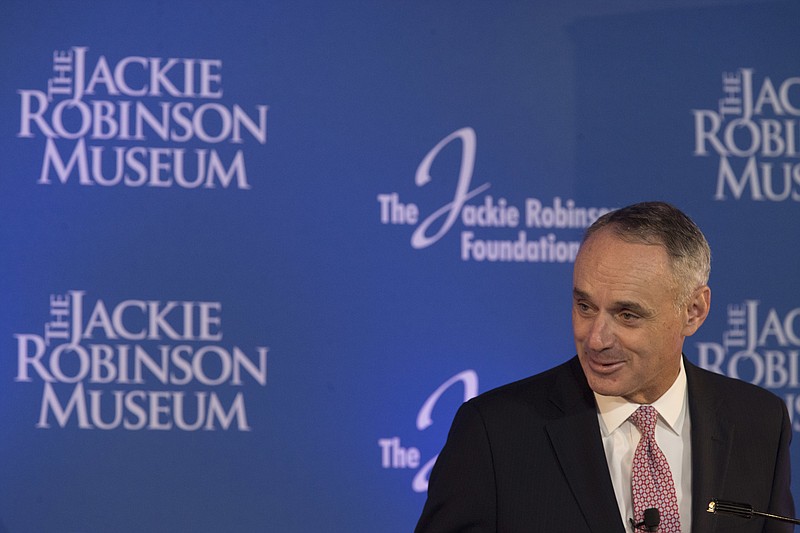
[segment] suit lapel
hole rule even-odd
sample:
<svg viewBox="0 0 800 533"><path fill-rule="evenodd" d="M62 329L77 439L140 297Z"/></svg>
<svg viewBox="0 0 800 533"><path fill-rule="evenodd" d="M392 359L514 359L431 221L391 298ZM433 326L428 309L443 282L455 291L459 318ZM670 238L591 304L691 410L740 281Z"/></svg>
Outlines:
<svg viewBox="0 0 800 533"><path fill-rule="evenodd" d="M712 384L707 382L704 375L692 364L684 359L687 376L687 382L691 423L692 469L692 505L693 509L692 526L693 531L703 531L714 532L717 521L706 510L711 499L723 495L731 448L735 427L726 418L719 399L714 397Z"/></svg>
<svg viewBox="0 0 800 533"><path fill-rule="evenodd" d="M553 389L551 399L555 406L562 412L562 416L554 419L545 426L563 472L591 531L597 533L624 532L602 444L594 399L582 373L576 358L570 366L573 374L563 376Z"/></svg>

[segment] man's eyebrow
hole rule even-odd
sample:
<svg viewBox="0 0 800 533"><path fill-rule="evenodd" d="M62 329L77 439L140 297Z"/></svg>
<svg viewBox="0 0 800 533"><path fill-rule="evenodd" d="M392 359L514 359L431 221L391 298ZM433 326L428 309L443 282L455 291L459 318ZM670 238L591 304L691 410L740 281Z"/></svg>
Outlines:
<svg viewBox="0 0 800 533"><path fill-rule="evenodd" d="M588 294L585 292L577 288L573 288L573 298L576 299L590 299Z"/></svg>
<svg viewBox="0 0 800 533"><path fill-rule="evenodd" d="M619 302L615 302L615 309L626 309L632 311L638 315L647 316L652 315L654 312L641 304L637 302L631 301L621 301Z"/></svg>

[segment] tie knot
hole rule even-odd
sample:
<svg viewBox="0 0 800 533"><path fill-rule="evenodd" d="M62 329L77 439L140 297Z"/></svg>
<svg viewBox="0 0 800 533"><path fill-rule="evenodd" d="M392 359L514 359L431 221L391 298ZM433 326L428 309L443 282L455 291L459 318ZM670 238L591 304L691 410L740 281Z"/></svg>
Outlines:
<svg viewBox="0 0 800 533"><path fill-rule="evenodd" d="M640 406L630 417L631 422L635 425L642 435L646 436L650 436L654 435L655 428L658 416L657 410L651 406Z"/></svg>

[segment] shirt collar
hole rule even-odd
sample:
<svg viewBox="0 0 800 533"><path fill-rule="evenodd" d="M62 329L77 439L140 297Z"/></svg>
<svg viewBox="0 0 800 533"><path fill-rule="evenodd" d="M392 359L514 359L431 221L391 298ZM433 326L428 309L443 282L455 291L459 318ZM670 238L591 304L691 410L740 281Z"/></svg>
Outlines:
<svg viewBox="0 0 800 533"><path fill-rule="evenodd" d="M659 398L651 404L658 412L661 418L673 432L679 435L683 426L682 422L685 415L686 394L687 384L683 359L681 356L679 374L672 386ZM598 409L605 428L602 429L609 435L622 425L640 405L628 401L621 397L605 396L594 393Z"/></svg>

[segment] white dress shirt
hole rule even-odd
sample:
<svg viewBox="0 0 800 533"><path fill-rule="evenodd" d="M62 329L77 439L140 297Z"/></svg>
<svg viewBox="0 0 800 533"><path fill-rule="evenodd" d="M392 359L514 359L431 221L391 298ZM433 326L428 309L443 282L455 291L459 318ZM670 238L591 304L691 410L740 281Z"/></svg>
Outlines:
<svg viewBox="0 0 800 533"><path fill-rule="evenodd" d="M691 464L690 421L685 369L681 359L680 372L675 382L660 398L651 404L659 413L655 434L657 444L666 456L676 487L682 533L691 533ZM602 440L619 510L627 532L632 530L629 519L633 517L633 506L631 488L631 471L634 452L640 439L639 430L627 419L639 406L620 397L603 396L595 393Z"/></svg>

